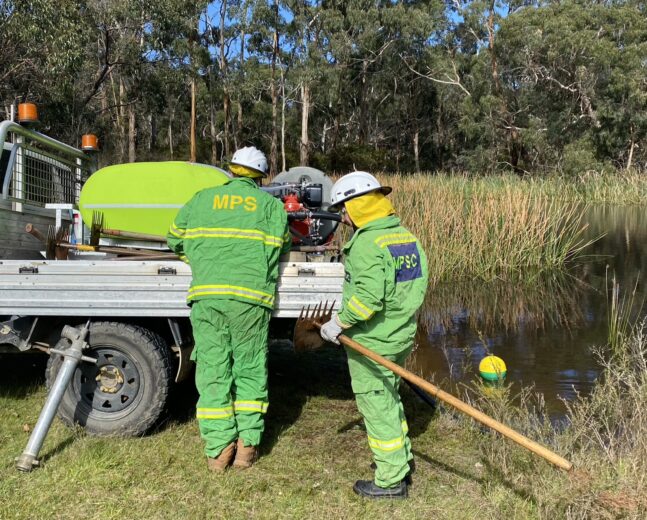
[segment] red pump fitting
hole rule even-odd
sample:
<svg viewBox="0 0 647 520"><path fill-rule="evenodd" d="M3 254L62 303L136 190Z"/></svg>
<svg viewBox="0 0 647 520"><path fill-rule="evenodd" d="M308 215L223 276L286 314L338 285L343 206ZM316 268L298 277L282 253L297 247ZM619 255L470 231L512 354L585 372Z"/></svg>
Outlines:
<svg viewBox="0 0 647 520"><path fill-rule="evenodd" d="M292 236L292 244L300 244L301 240L298 235L305 237L309 236L310 228L310 223L308 219L304 221L295 221L290 224L291 229L297 233L297 236ZM289 213L302 211L304 208L303 204L301 203L297 194L291 193L283 197L285 211Z"/></svg>
<svg viewBox="0 0 647 520"><path fill-rule="evenodd" d="M284 196L284 208L286 212L293 212L302 210L303 206L299 200L298 196L292 193Z"/></svg>

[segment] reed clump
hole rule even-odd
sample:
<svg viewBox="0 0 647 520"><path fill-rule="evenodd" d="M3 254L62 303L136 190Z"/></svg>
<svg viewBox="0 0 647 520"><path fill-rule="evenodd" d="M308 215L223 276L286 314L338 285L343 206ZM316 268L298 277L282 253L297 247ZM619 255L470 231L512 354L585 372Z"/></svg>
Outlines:
<svg viewBox="0 0 647 520"><path fill-rule="evenodd" d="M576 519L601 518L647 518L647 319L632 328L619 323L612 331L609 344L595 351L601 368L601 374L591 394L565 403L567 410L564 422L559 426L552 425L548 419L542 398L527 388L512 396L511 387L493 389L477 384L470 388L466 397L482 410L550 448L574 463L574 470L568 473L560 471L510 443L479 432L482 457L492 479L510 485L534 504L540 517Z"/></svg>
<svg viewBox="0 0 647 520"><path fill-rule="evenodd" d="M402 221L422 242L428 254L430 282L470 279L489 281L497 279L513 280L528 279L541 272L564 268L569 261L577 258L589 242L583 239L584 226L581 207L573 203L565 203L549 197L531 184L498 178L472 178L467 176L425 175L406 176L394 174L385 174L380 176L382 182L395 188L391 198Z"/></svg>

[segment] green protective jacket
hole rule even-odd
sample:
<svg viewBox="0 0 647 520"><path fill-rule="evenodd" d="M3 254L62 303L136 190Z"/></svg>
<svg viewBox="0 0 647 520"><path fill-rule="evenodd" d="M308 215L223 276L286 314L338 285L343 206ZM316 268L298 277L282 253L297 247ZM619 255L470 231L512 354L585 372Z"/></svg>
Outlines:
<svg viewBox="0 0 647 520"><path fill-rule="evenodd" d="M236 177L222 185L201 190L179 211L167 235L168 246L191 265L193 278L187 297L188 302L206 299L235 299L273 309L280 255L289 251L291 242L286 213L280 201L259 189L255 182L248 178Z"/></svg>
<svg viewBox="0 0 647 520"><path fill-rule="evenodd" d="M400 220L394 216L387 216L375 220L358 229L344 248L345 257L345 279L339 319L345 326L351 326L348 332L349 336L380 354L396 354L411 346L416 330L415 313L423 303L428 281L428 270L426 256L416 237L400 225Z"/></svg>

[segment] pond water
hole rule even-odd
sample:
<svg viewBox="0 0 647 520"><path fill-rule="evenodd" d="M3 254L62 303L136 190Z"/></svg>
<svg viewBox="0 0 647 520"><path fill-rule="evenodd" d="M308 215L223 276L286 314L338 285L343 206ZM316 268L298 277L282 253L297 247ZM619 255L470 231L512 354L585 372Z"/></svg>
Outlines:
<svg viewBox="0 0 647 520"><path fill-rule="evenodd" d="M609 300L614 275L619 286L621 298L629 299L636 288L631 321L641 318L644 289L639 275L647 269L647 226L643 223L644 207L593 207L584 211L582 223L586 225L585 240L602 237L585 249L586 257L565 276L543 276L520 286L505 284L469 284L435 287L428 296L428 302L420 320L418 344L408 363L410 369L445 387L478 379L478 363L489 352L501 357L506 363L508 369L506 381L512 383L513 390L530 385L545 397L546 409L552 420L559 420L565 412L564 400L572 400L577 394L588 395L600 371L593 349L607 344Z"/></svg>

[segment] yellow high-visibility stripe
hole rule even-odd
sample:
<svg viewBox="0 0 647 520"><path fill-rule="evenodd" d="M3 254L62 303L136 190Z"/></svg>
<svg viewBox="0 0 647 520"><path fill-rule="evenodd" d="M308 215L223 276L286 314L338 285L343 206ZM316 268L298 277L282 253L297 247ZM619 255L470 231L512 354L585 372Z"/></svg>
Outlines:
<svg viewBox="0 0 647 520"><path fill-rule="evenodd" d="M187 299L192 299L199 296L212 295L237 295L249 299L273 305L274 301L274 295L245 287L229 285L203 285L199 286L194 286L189 289Z"/></svg>
<svg viewBox="0 0 647 520"><path fill-rule="evenodd" d="M192 286L189 290L189 292L206 289L219 288L229 288L243 291L266 297L273 297L272 294L257 290L242 286L226 285L200 285L196 286Z"/></svg>
<svg viewBox="0 0 647 520"><path fill-rule="evenodd" d="M178 228L173 224L172 224L169 229L169 233L178 238L183 238L185 233L185 229Z"/></svg>
<svg viewBox="0 0 647 520"><path fill-rule="evenodd" d="M377 238L374 242L381 248L383 248L389 245L416 242L415 236L410 233L395 233L391 234L387 234Z"/></svg>
<svg viewBox="0 0 647 520"><path fill-rule="evenodd" d="M279 237L268 235L260 231L252 229L228 228L213 228L200 227L187 229L184 235L184 239L209 238L232 238L248 240L254 240L261 241L267 245L278 247L283 246L283 239Z"/></svg>
<svg viewBox="0 0 647 520"><path fill-rule="evenodd" d="M349 304L354 310L359 311L358 313L366 319L368 319L373 316L374 312L364 304L354 295L349 299Z"/></svg>
<svg viewBox="0 0 647 520"><path fill-rule="evenodd" d="M351 302L349 299L348 306L355 314L359 315L362 319L367 320L368 316L360 309L355 306L352 301Z"/></svg>
<svg viewBox="0 0 647 520"><path fill-rule="evenodd" d="M228 407L220 408L197 408L196 412L196 417L199 419L224 419L228 418L233 417L234 411L233 405Z"/></svg>
<svg viewBox="0 0 647 520"><path fill-rule="evenodd" d="M404 434L407 434L409 430L408 424L406 420L403 420L401 424L402 430Z"/></svg>
<svg viewBox="0 0 647 520"><path fill-rule="evenodd" d="M377 449L383 451L395 451L404 447L404 440L402 436L397 438L386 441L382 441L369 436L368 437L368 441L371 448Z"/></svg>
<svg viewBox="0 0 647 520"><path fill-rule="evenodd" d="M252 412L266 413L269 403L260 401L234 401L234 408L235 412L239 412L243 411Z"/></svg>
<svg viewBox="0 0 647 520"><path fill-rule="evenodd" d="M204 291L192 294L187 297L188 301L189 300L202 296L218 295L222 295L239 296L255 301L259 301L265 303L269 305L273 305L273 299L269 300L242 293L238 291L216 290L218 291Z"/></svg>

